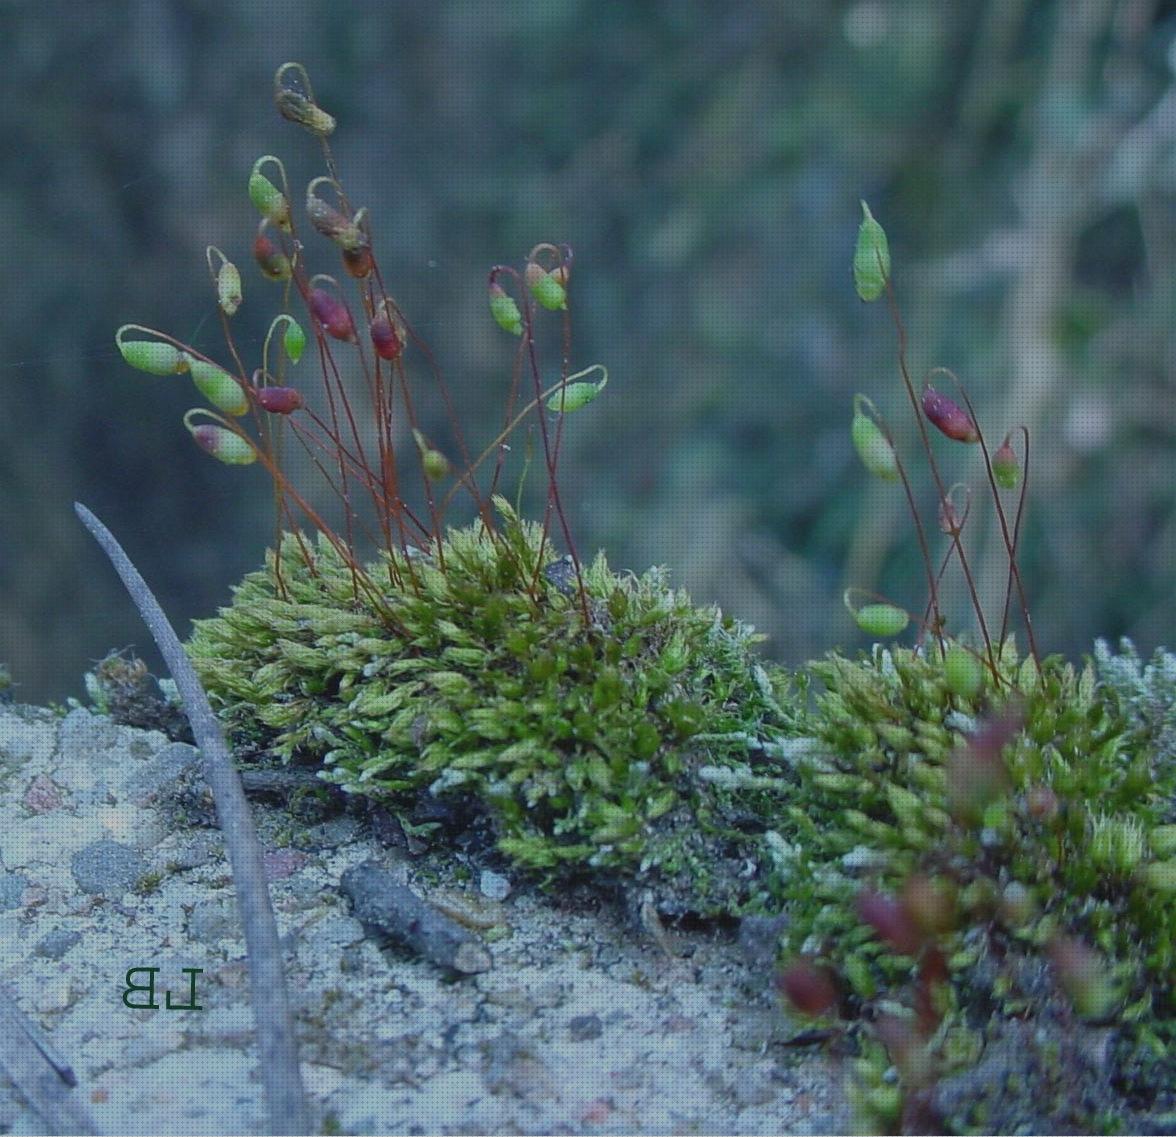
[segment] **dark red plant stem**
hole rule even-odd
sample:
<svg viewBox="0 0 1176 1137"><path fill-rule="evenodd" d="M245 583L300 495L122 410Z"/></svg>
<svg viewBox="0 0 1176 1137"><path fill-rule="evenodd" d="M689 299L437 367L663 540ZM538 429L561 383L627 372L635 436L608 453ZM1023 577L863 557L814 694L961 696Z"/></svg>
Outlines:
<svg viewBox="0 0 1176 1137"><path fill-rule="evenodd" d="M525 302L520 309L523 325L523 332L517 348L512 366L511 383L508 393L503 420L503 434L507 431L514 415L514 409L517 404L521 379L527 348L533 337L532 311ZM514 278L516 290L525 294L524 284L519 273L512 266L496 265L489 271L488 282L491 286L495 284L499 275L505 272ZM505 442L496 448L495 466L489 493L493 496L500 480L505 462L506 447Z"/></svg>
<svg viewBox="0 0 1176 1137"><path fill-rule="evenodd" d="M1009 536L1005 513L999 499L987 451L984 455L986 466L1009 559L1009 570L1002 616L1001 633L1002 643L1006 633L1013 581L1015 581L1031 653L1039 672L1041 668L1040 658L1035 639L1030 611L1026 598L1016 556L1019 545L1020 528L1023 518L1030 470L1029 433L1025 425L1021 426L1025 450L1020 490L1012 537Z"/></svg>
<svg viewBox="0 0 1176 1137"><path fill-rule="evenodd" d="M1002 536L1009 559L1010 572L1017 582L1020 603L1026 624L1026 630L1032 656L1040 674L1041 668L1028 607L1022 585L1019 571L1016 561L1016 544L1010 537L1006 519L991 465L991 460L985 439L977 426L978 439L981 449L992 496L1001 527ZM956 376L946 368L938 368L952 379L974 421L976 421L974 410L966 390ZM1022 480L1021 504L1018 508L1018 525L1020 519L1028 473L1028 450L1026 449L1025 475ZM1022 427L1028 446L1028 431Z"/></svg>
<svg viewBox="0 0 1176 1137"><path fill-rule="evenodd" d="M914 522L927 577L929 592L929 600L942 656L947 653L942 631L943 621L939 607L937 586L926 536L912 490L902 465L898 460L898 451L887 428L882 424L885 435L895 453L896 461L904 487L910 512ZM924 448L930 457L930 444L909 376L905 359L907 336L889 278L883 271L888 304L898 337L898 362L912 408L921 433ZM932 457L931 464L942 496L942 485ZM883 267L879 257L879 269Z"/></svg>
<svg viewBox="0 0 1176 1137"><path fill-rule="evenodd" d="M290 425L312 461L330 488L338 495L339 490L333 479L313 452L313 446L327 454L329 448L319 439L293 420ZM429 529L420 521L409 507L402 502L399 508L404 517L415 526L419 534L416 539L426 546L430 538ZM371 489L378 515L382 518L393 509L392 503L384 499L379 485L373 485ZM363 472L355 459L342 445L331 439L330 452L336 455L342 453L355 469L359 477ZM357 519L357 523L363 528L369 539L373 536L364 524ZM311 418L321 427L321 421L311 413ZM396 552L393 548L389 547L389 552Z"/></svg>
<svg viewBox="0 0 1176 1137"><path fill-rule="evenodd" d="M577 580L580 604L586 631L591 627L591 622L581 564L564 511L558 488L557 476L545 413L545 406L542 399L543 388L533 340L528 343L528 355L537 400L536 413L539 421L548 475L548 492L549 508L553 506L558 517ZM534 583L537 583L537 574L542 571L543 553L547 535L547 524L545 520L536 566ZM569 372L565 368L562 373L565 382Z"/></svg>
<svg viewBox="0 0 1176 1137"><path fill-rule="evenodd" d="M443 374L427 344L418 336L395 301L387 295L378 264L374 264L373 274L379 286L381 297L399 322L412 345L424 358L432 379L441 395L461 466L464 470L470 467L470 456L458 416L453 405L452 396ZM475 479L467 479L464 483L485 526L490 533L495 533L494 517L488 501L479 493Z"/></svg>
<svg viewBox="0 0 1176 1137"><path fill-rule="evenodd" d="M355 556L352 545L342 540L309 503L292 486L281 470L264 450L258 450L259 459L275 482L281 486L282 492L294 502L310 522L329 542L351 572L356 595L364 592L375 609L394 631L407 635L407 630L387 607L379 591ZM308 570L314 573L312 558L307 556L305 546L299 541ZM297 537L297 528L293 527Z"/></svg>
<svg viewBox="0 0 1176 1137"><path fill-rule="evenodd" d="M915 394L906 360L906 332L889 277L885 278L886 295L898 336L900 371L912 410L919 428L920 435L941 503L947 501L947 495L930 442L919 401ZM950 534L965 576L989 660L989 667L998 688L1001 682L992 647L991 641L959 533ZM916 525L919 530L929 582L932 580L933 572L919 521L916 513ZM939 627L941 619L938 604L938 595L932 582L935 618ZM940 637L941 653L946 651L941 632Z"/></svg>

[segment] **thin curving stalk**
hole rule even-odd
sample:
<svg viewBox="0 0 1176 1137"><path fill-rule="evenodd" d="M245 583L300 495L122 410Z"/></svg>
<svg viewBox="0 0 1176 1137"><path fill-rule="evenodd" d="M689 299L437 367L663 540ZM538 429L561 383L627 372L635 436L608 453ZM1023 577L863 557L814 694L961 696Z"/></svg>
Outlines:
<svg viewBox="0 0 1176 1137"><path fill-rule="evenodd" d="M262 854L246 799L223 735L205 693L180 642L153 593L112 534L84 505L74 502L75 511L110 559L158 646L176 684L204 762L205 777L213 792L219 821L228 851L245 937L262 1078L272 1134L303 1134L311 1132L311 1120L298 1062L297 1043L283 977L282 955L264 874Z"/></svg>

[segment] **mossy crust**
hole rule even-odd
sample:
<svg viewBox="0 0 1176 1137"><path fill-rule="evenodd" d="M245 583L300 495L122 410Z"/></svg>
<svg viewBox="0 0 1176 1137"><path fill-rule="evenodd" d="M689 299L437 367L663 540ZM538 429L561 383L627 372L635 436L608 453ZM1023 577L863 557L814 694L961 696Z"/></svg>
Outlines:
<svg viewBox="0 0 1176 1137"><path fill-rule="evenodd" d="M831 950L851 955L846 939L854 919L852 899L865 882L897 888L911 873L947 856L940 869L957 877L963 910L995 914L999 890L1016 880L1031 890L1037 914L1009 931L1019 940L1041 943L1053 927L1083 934L1108 953L1133 956L1152 975L1168 974L1175 961L1176 907L1156 901L1164 894L1158 874L1147 866L1167 862L1166 834L1176 800L1176 765L1123 710L1110 687L1097 688L1091 666L1079 671L1054 656L1045 662L1043 682L1037 683L1030 660L1020 667L1011 640L1003 652L1001 673L1024 691L1024 727L1003 751L1009 785L972 825L956 819L950 812L947 758L974 726L978 712L1001 706L989 687L974 701L950 692L941 665L905 648L875 649L873 656L855 662L835 655L809 666L825 687L807 724L812 747L796 765L802 784L799 800L782 810L777 829L809 869L781 874L790 881L809 879L811 888L784 888L794 916L793 944L798 950L809 937L831 940ZM1033 817L1025 796L1037 787L1047 787L1058 801L1047 816Z"/></svg>
<svg viewBox="0 0 1176 1137"><path fill-rule="evenodd" d="M759 636L713 609L697 608L656 569L638 578L612 573L602 555L582 571L591 625L586 635L574 574L535 525L520 521L501 498L502 527L493 535L481 524L450 532L436 554L385 555L367 571L379 585L381 613L329 542L319 538L310 572L297 539L283 539L280 593L273 568L247 576L217 618L197 621L189 649L202 679L229 725L286 759L321 761L323 779L391 806L409 823L423 795L473 800L492 824L498 848L515 862L548 875L606 868L658 886L659 899L683 910L728 913L752 896L759 838L781 791L767 797L749 769L786 730L788 717L752 649Z"/></svg>

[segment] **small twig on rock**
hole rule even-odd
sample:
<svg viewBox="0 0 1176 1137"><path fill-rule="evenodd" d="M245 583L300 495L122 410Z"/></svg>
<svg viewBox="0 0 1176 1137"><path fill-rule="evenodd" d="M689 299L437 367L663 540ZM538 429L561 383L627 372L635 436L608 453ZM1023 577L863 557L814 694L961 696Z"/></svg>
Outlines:
<svg viewBox="0 0 1176 1137"><path fill-rule="evenodd" d="M354 915L362 923L385 933L428 961L465 974L474 974L489 970L493 964L490 954L477 938L456 921L422 899L406 887L397 883L392 874L370 861L345 871L341 880L341 890L352 902Z"/></svg>
<svg viewBox="0 0 1176 1137"><path fill-rule="evenodd" d="M281 950L262 863L262 853L241 784L219 725L187 655L156 598L113 535L84 505L74 502L75 511L111 561L165 659L181 697L204 762L205 777L212 790L231 865L246 942L254 1015L257 1027L259 1065L269 1113L272 1134L305 1134L312 1128L298 1061L297 1043L284 982Z"/></svg>
<svg viewBox="0 0 1176 1137"><path fill-rule="evenodd" d="M58 1054L52 1043L21 1010L8 991L0 985L0 1066L8 1075L20 1094L46 1125L44 1132L59 1135L100 1133L91 1114L73 1092L77 1079L65 1058Z"/></svg>

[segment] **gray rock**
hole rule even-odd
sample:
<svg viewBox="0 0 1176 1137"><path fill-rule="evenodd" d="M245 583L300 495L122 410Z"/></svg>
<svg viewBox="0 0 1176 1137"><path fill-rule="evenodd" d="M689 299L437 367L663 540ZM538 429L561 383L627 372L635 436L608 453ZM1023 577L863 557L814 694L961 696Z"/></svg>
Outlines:
<svg viewBox="0 0 1176 1137"><path fill-rule="evenodd" d="M218 898L202 901L195 905L188 919L187 928L188 934L194 939L204 944L213 945L224 939L238 939L241 934L239 921L234 906Z"/></svg>
<svg viewBox="0 0 1176 1137"><path fill-rule="evenodd" d="M20 907L24 891L29 883L26 878L15 873L10 872L0 875L0 910L12 910Z"/></svg>
<svg viewBox="0 0 1176 1137"><path fill-rule="evenodd" d="M79 932L56 929L43 937L35 946L34 953L40 956L59 961L73 947L82 941L82 936Z"/></svg>
<svg viewBox="0 0 1176 1137"><path fill-rule="evenodd" d="M503 901L511 892L511 881L505 876L487 869L481 872L479 880L479 888L482 894L491 900Z"/></svg>
<svg viewBox="0 0 1176 1137"><path fill-rule="evenodd" d="M173 743L161 749L142 769L137 769L124 780L122 788L125 795L136 805L150 806L170 794L175 784L200 772L200 756L197 748L181 743Z"/></svg>
<svg viewBox="0 0 1176 1137"><path fill-rule="evenodd" d="M357 841L363 835L363 825L357 818L347 816L333 818L320 824L309 826L298 836L298 845L303 848L313 850L322 850L335 848Z"/></svg>
<svg viewBox="0 0 1176 1137"><path fill-rule="evenodd" d="M599 1016L595 1014L575 1016L568 1023L570 1038L574 1041L589 1041L600 1037L603 1032L603 1024Z"/></svg>
<svg viewBox="0 0 1176 1137"><path fill-rule="evenodd" d="M77 851L71 859L71 868L75 881L83 891L91 894L120 895L130 889L148 870L148 863L140 853L131 847L111 840L104 839L93 843Z"/></svg>

